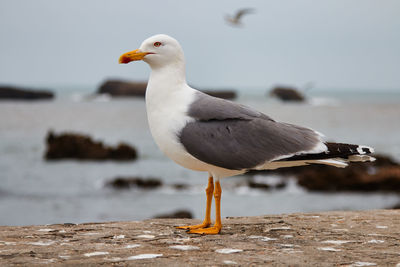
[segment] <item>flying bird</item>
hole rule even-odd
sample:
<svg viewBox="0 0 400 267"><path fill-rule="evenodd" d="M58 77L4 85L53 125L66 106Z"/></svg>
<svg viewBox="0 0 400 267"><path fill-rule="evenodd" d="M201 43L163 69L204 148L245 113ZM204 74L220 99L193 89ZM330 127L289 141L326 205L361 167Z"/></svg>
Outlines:
<svg viewBox="0 0 400 267"><path fill-rule="evenodd" d="M241 20L243 16L247 14L251 14L254 13L254 9L248 8L244 8L238 10L235 15L231 16L232 15L226 15L225 18L226 22L231 25L234 26L242 26L242 24Z"/></svg>
<svg viewBox="0 0 400 267"><path fill-rule="evenodd" d="M218 234L222 228L220 206L222 193L220 179L241 174L251 170L264 170L313 164L324 164L339 167L345 167L349 161L374 161L373 157L369 156L373 151L371 147L349 144L324 142L320 133L308 128L274 120L269 116L249 107L226 100L210 96L190 87L186 81L184 53L178 41L171 37L163 34L159 34L146 39L141 45L139 49L125 53L119 58L119 63L127 63L134 61L142 60L150 66L151 72L146 91L146 105L149 128L154 139L161 151L168 157L185 168L208 173L208 185L206 189L206 212L204 221L198 225L177 227L186 230L190 233L201 234ZM213 195L215 200L215 223L211 228L211 205Z"/></svg>

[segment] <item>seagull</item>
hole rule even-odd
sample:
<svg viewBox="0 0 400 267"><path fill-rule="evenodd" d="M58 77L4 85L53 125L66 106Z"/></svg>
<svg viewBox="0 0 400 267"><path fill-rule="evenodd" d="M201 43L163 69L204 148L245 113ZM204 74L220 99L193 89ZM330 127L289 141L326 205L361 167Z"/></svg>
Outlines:
<svg viewBox="0 0 400 267"><path fill-rule="evenodd" d="M324 142L320 133L308 128L278 121L252 108L226 100L210 96L190 87L186 81L184 53L178 41L164 33L147 38L138 49L122 54L118 62L124 64L134 61L142 60L150 66L151 70L145 96L148 121L151 133L157 145L164 154L178 164L189 169L208 173L208 185L206 189L206 211L204 220L200 225L184 226L177 227L194 234L219 234L222 228L220 207L222 192L220 182L222 178L243 174L251 170L265 170L313 164L322 164L345 168L350 161L374 161L373 157L369 156L373 151L371 147L349 144ZM215 223L211 227L211 206L213 195L215 200Z"/></svg>
<svg viewBox="0 0 400 267"><path fill-rule="evenodd" d="M254 13L254 9L248 8L242 8L244 9L239 9L234 16L228 15L225 16L225 19L230 25L235 26L242 26L241 20L242 16L246 14L250 14Z"/></svg>

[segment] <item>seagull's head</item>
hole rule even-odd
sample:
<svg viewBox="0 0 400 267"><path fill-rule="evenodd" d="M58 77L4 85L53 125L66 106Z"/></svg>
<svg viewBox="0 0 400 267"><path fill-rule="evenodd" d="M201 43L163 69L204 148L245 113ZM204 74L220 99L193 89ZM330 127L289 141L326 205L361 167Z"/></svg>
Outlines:
<svg viewBox="0 0 400 267"><path fill-rule="evenodd" d="M184 62L184 58L183 51L178 41L171 37L167 35L163 34L159 34L151 37L145 40L138 49L125 53L119 57L119 64L125 64L134 61L142 60L149 64L152 68L161 67L180 62Z"/></svg>

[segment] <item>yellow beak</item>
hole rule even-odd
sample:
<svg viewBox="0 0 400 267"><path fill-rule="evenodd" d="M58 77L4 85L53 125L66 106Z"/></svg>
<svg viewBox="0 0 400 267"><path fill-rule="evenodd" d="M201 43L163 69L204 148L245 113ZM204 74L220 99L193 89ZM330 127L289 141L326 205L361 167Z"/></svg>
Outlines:
<svg viewBox="0 0 400 267"><path fill-rule="evenodd" d="M128 63L132 61L136 61L141 60L147 55L153 53L145 52L139 52L139 49L137 49L123 54L120 56L119 61L120 64L124 64Z"/></svg>

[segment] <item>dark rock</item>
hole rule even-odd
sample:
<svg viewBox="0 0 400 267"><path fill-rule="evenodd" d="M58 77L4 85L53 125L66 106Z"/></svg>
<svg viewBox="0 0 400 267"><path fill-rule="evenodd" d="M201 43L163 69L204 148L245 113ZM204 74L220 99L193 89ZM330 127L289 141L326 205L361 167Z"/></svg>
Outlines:
<svg viewBox="0 0 400 267"><path fill-rule="evenodd" d="M400 164L395 161L390 157L385 155L376 154L372 155L376 158L376 161L374 162L366 163L369 165L377 167L385 167L396 166L400 166Z"/></svg>
<svg viewBox="0 0 400 267"><path fill-rule="evenodd" d="M90 137L78 134L70 133L64 133L57 135L50 131L46 139L47 143L47 150L44 157L48 160L73 159L86 160L133 160L137 158L137 153L134 148L126 144L121 143L115 148L106 146L101 142L95 142Z"/></svg>
<svg viewBox="0 0 400 267"><path fill-rule="evenodd" d="M144 97L146 92L147 82L132 82L116 80L108 80L103 83L99 88L97 93L100 94L108 94L114 97Z"/></svg>
<svg viewBox="0 0 400 267"><path fill-rule="evenodd" d="M380 155L372 155L376 158L376 162L355 163L351 163L345 168L339 168L323 165L313 165L278 169L274 170L254 171L247 172L247 175L253 176L257 174L262 174L288 176L294 176L298 181L299 185L311 191L365 191L369 192L376 191L400 192L400 165L388 156Z"/></svg>
<svg viewBox="0 0 400 267"><path fill-rule="evenodd" d="M114 97L144 97L146 92L147 82L137 81L108 80L100 86L97 92L99 94L108 94ZM232 99L236 98L236 91L228 89L222 90L204 90L203 92L212 96L227 99Z"/></svg>
<svg viewBox="0 0 400 267"><path fill-rule="evenodd" d="M278 86L271 90L270 93L271 96L276 97L283 101L294 101L301 102L305 101L305 96L300 92L297 89L288 87L282 87Z"/></svg>
<svg viewBox="0 0 400 267"><path fill-rule="evenodd" d="M283 189L287 186L286 182L282 181L280 182L275 185L275 189Z"/></svg>
<svg viewBox="0 0 400 267"><path fill-rule="evenodd" d="M400 203L397 204L392 207L387 208L389 209L400 209Z"/></svg>
<svg viewBox="0 0 400 267"><path fill-rule="evenodd" d="M248 181L248 187L253 188L267 190L271 189L271 186L265 183L255 182L255 181L251 179L249 180Z"/></svg>
<svg viewBox="0 0 400 267"><path fill-rule="evenodd" d="M134 149L130 146L126 144L122 143L121 143L114 149L110 149L109 152L109 158L115 160L122 160L135 159L137 156L136 150Z"/></svg>
<svg viewBox="0 0 400 267"><path fill-rule="evenodd" d="M154 189L160 187L162 184L161 180L155 178L141 179L143 178L133 177L118 177L106 183L106 186L111 187L115 189L128 189L134 187L146 189Z"/></svg>
<svg viewBox="0 0 400 267"><path fill-rule="evenodd" d="M281 178L277 181L263 181L263 179L254 179L254 177L249 178L251 179L247 179L247 186L250 188L260 189L263 190L282 189L286 187L286 182Z"/></svg>
<svg viewBox="0 0 400 267"><path fill-rule="evenodd" d="M169 218L174 219L174 218L185 219L192 219L193 217L192 213L190 211L184 210L179 210L174 212L166 214L162 214L154 216L153 219L161 219L161 218L165 219Z"/></svg>
<svg viewBox="0 0 400 267"><path fill-rule="evenodd" d="M366 163L352 163L347 167L343 169L329 166L319 165L309 166L305 168L299 173L297 174L298 184L310 190L317 191L375 191L400 192L400 165L397 164L392 160L390 158L378 155L376 162Z"/></svg>
<svg viewBox="0 0 400 267"><path fill-rule="evenodd" d="M202 90L202 92L203 92L211 96L212 96L224 99L235 99L237 96L236 92L234 90L228 89L225 89L221 90Z"/></svg>
<svg viewBox="0 0 400 267"><path fill-rule="evenodd" d="M9 100L36 100L47 99L51 99L55 96L54 95L53 93L47 90L36 90L21 88L19 88L11 86L0 86L0 100L8 99Z"/></svg>
<svg viewBox="0 0 400 267"><path fill-rule="evenodd" d="M189 185L185 184L181 184L177 183L178 184L173 184L172 187L177 190L184 190L189 188Z"/></svg>

